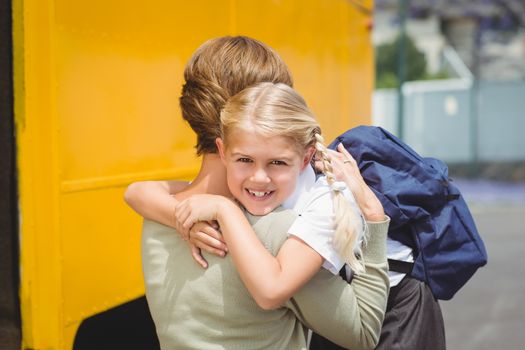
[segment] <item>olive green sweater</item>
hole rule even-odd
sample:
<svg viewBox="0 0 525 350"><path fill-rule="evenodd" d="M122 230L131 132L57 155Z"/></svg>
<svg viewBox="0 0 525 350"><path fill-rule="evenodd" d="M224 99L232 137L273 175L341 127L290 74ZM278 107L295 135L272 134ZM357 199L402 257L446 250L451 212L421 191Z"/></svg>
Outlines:
<svg viewBox="0 0 525 350"><path fill-rule="evenodd" d="M210 267L203 269L194 262L190 255L188 247L175 230L151 221L145 221L142 236L142 260L147 299L162 349L306 349L306 329L303 324L340 345L354 349L373 349L378 341L387 298L388 284L385 240L389 220L382 223L369 223L369 238L363 253L367 272L355 277L351 285L322 268L289 302L275 310L265 311L258 306L243 284L231 259L205 255ZM263 217L247 216L257 234L268 250L275 255L286 238L288 229L296 217L292 211L279 209Z"/></svg>

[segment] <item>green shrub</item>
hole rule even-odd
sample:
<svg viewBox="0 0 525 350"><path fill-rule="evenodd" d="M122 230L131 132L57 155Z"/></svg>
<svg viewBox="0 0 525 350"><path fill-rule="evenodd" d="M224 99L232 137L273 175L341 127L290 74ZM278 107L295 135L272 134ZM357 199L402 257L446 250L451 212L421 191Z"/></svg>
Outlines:
<svg viewBox="0 0 525 350"><path fill-rule="evenodd" d="M400 38L398 36L393 42L384 44L377 46L375 52L376 83L376 88L397 88L399 84L398 81L398 63L399 55L398 50ZM416 46L413 40L409 36L405 36L405 81L440 79L447 78L446 72L439 72L435 74L431 74L427 73L427 65L425 56Z"/></svg>

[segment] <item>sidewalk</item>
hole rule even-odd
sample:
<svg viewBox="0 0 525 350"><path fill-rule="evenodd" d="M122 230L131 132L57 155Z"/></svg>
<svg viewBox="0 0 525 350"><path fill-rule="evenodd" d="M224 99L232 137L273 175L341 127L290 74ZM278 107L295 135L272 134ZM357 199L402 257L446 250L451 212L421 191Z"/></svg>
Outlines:
<svg viewBox="0 0 525 350"><path fill-rule="evenodd" d="M525 253L525 237L523 230L522 218L525 217L525 182L515 183L481 180L454 180L468 202L479 232L484 241L488 256L488 264L477 271L468 283L450 301L441 301L446 330L447 350L506 350L523 349L525 342L525 304L522 299L525 294L525 264L520 263Z"/></svg>
<svg viewBox="0 0 525 350"><path fill-rule="evenodd" d="M453 183L459 188L465 199L469 204L478 205L525 205L525 182L520 182L514 183L489 180L453 179Z"/></svg>

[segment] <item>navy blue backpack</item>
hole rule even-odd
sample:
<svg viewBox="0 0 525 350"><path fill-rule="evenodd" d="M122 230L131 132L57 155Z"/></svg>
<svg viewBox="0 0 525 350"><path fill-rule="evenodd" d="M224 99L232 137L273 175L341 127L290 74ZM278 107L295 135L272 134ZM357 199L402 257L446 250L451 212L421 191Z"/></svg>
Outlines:
<svg viewBox="0 0 525 350"><path fill-rule="evenodd" d="M414 264L410 272L411 276L428 284L437 299L448 300L467 282L477 269L487 263L487 254L483 243L467 205L458 189L449 179L447 166L438 159L423 158L407 145L387 131L379 127L361 126L349 130L337 138L329 147L333 149L341 142L357 161L363 177L378 197L391 221L388 234L392 238L412 248L414 252Z"/></svg>

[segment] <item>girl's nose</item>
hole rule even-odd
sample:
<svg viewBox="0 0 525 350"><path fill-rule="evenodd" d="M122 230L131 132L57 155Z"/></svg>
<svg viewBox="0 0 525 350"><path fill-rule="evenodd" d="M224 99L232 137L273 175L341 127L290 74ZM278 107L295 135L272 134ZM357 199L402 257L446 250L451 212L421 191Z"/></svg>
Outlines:
<svg viewBox="0 0 525 350"><path fill-rule="evenodd" d="M269 183L270 181L270 179L268 175L264 169L263 168L259 168L255 170L251 177L251 181L261 183Z"/></svg>

